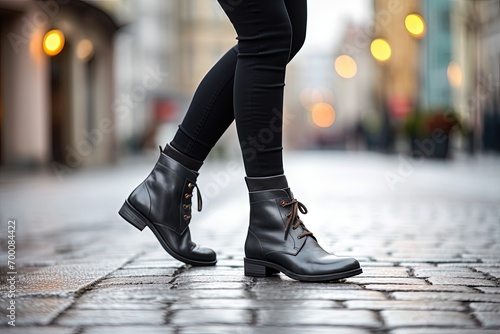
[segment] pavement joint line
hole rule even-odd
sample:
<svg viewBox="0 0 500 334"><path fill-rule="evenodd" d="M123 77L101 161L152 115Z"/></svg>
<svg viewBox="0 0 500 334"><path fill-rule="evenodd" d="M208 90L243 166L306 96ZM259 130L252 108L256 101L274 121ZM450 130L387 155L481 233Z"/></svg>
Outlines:
<svg viewBox="0 0 500 334"><path fill-rule="evenodd" d="M65 308L61 310L55 315L47 325L56 325L55 322L67 311L76 303L78 299L88 291L91 291L93 287L94 287L102 281L104 280L110 275L121 268L122 268L140 256L142 252L138 252L138 253L127 260L123 261L123 263L114 270L111 271L107 274L101 277L95 279L72 293L73 295L72 302Z"/></svg>
<svg viewBox="0 0 500 334"><path fill-rule="evenodd" d="M481 322L476 316L473 309L472 310L470 306L471 302L468 302L466 306L466 311L467 313L476 324L477 327L481 328L482 326Z"/></svg>

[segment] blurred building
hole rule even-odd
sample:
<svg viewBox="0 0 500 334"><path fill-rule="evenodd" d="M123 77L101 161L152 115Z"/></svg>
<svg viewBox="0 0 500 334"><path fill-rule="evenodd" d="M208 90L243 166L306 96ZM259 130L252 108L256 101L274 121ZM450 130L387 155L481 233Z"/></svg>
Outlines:
<svg viewBox="0 0 500 334"><path fill-rule="evenodd" d="M419 39L409 34L405 27L405 19L408 14L421 13L420 1L416 0L374 0L374 21L375 26L373 38L380 38L386 41L390 47L388 58L378 63L376 67L377 76L374 84L377 92L378 106L379 110L387 110L391 118L399 118L407 116L415 106L418 101L420 89L420 53L421 43Z"/></svg>
<svg viewBox="0 0 500 334"><path fill-rule="evenodd" d="M223 11L221 7L216 1L196 0L180 0L179 13L180 22L179 61L179 88L186 96L190 97L207 71L216 63L223 54L236 44L236 34L229 20Z"/></svg>
<svg viewBox="0 0 500 334"><path fill-rule="evenodd" d="M473 150L482 149L500 152L500 2L496 0L480 1L457 0L452 2L452 10L451 14L453 31L453 47L452 62L448 70L448 77L452 91L454 109L463 117L471 132L471 141L470 146Z"/></svg>
<svg viewBox="0 0 500 334"><path fill-rule="evenodd" d="M431 109L447 107L451 106L451 97L450 86L447 74L452 57L452 43L451 16L452 0L442 0L438 1L424 0L422 2L423 18L424 16L426 24L426 30L425 37L422 42L423 46L422 69L422 78L421 101L424 108Z"/></svg>
<svg viewBox="0 0 500 334"><path fill-rule="evenodd" d="M116 66L117 96L120 107L125 110L124 115L118 119L118 140L122 149L135 150L145 148L157 148L158 143L162 145L171 139L198 84L206 73L225 52L236 43L234 30L226 16L216 1L195 0L151 0L145 1L123 0L110 8L119 21L125 24L118 35L116 45ZM144 85L153 72L156 80L155 85ZM123 102L128 100L133 100L129 105Z"/></svg>
<svg viewBox="0 0 500 334"><path fill-rule="evenodd" d="M46 1L24 0L0 1L0 83L0 131L0 165L19 166L51 165L58 176L70 172L76 167L104 163L113 160L115 144L114 129L115 125L112 111L113 91L113 36L118 27L108 14L85 2L73 0L50 0ZM53 28L57 31L48 34Z"/></svg>

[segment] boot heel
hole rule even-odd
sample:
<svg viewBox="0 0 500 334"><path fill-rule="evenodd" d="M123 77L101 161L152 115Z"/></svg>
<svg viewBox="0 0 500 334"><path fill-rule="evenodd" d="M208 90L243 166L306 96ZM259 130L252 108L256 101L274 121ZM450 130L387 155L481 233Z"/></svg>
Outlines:
<svg viewBox="0 0 500 334"><path fill-rule="evenodd" d="M119 211L119 215L128 222L135 227L141 231L147 226L144 220L136 210L132 208L130 204L129 204L127 200L123 205Z"/></svg>
<svg viewBox="0 0 500 334"><path fill-rule="evenodd" d="M244 258L244 272L245 276L256 277L265 277L270 276L279 272L279 271L272 268L270 268L262 264L256 263L251 260Z"/></svg>

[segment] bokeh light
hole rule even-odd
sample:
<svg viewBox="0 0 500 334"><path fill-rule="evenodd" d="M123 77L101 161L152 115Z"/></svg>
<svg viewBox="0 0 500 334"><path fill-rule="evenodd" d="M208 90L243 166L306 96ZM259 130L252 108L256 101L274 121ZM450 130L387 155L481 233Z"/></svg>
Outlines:
<svg viewBox="0 0 500 334"><path fill-rule="evenodd" d="M451 87L457 88L461 86L463 81L463 72L461 67L458 63L451 61L448 66L447 73L449 83Z"/></svg>
<svg viewBox="0 0 500 334"><path fill-rule="evenodd" d="M94 47L92 42L91 41L87 39L82 39L77 45L76 50L76 54L77 58L83 61L87 61L91 59L93 55L94 51Z"/></svg>
<svg viewBox="0 0 500 334"><path fill-rule="evenodd" d="M406 16L405 21L405 26L409 33L414 36L416 37L420 37L424 34L425 30L425 23L422 17L418 14L410 14Z"/></svg>
<svg viewBox="0 0 500 334"><path fill-rule="evenodd" d="M339 76L343 78L349 79L354 77L356 75L357 71L357 65L354 59L347 55L342 55L338 57L337 57L335 61L335 69Z"/></svg>
<svg viewBox="0 0 500 334"><path fill-rule="evenodd" d="M46 33L43 39L43 48L45 53L50 56L54 56L60 53L64 47L65 41L64 34L59 30L54 29Z"/></svg>
<svg viewBox="0 0 500 334"><path fill-rule="evenodd" d="M374 40L371 44L371 45L370 49L373 56L377 61L384 62L390 59L392 52L391 47L388 42L384 39L379 38Z"/></svg>
<svg viewBox="0 0 500 334"><path fill-rule="evenodd" d="M326 103L317 103L312 107L311 112L312 119L315 125L323 128L330 127L335 121L336 117L334 108L330 104Z"/></svg>

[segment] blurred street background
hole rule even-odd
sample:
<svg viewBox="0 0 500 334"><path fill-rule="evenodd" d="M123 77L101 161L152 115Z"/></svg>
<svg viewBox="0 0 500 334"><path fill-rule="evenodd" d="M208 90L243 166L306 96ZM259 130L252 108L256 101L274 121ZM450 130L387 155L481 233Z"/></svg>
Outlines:
<svg viewBox="0 0 500 334"><path fill-rule="evenodd" d="M302 219L329 251L359 259L365 271L361 276L327 284L304 284L279 276L262 279L243 277L243 243L246 235L248 205L239 145L233 124L214 149L201 170L199 185L204 196L204 210L193 219L193 239L217 250L219 262L215 268L192 268L172 259L162 250L150 232L139 233L116 214L124 199L149 172L158 157L158 146L170 142L203 75L236 42L234 30L216 0L0 0L0 277L1 333L13 333L20 328L7 328L10 283L8 279L8 220L17 219L16 278L17 323L24 333L280 333L331 333L334 325L336 333L445 334L497 334L500 325L500 0L309 0L308 37L302 50L287 68L284 119L285 170L295 195L311 212Z"/></svg>
<svg viewBox="0 0 500 334"><path fill-rule="evenodd" d="M122 157L163 145L171 139L201 78L227 49L236 43L234 30L216 0L117 0L95 1L57 0L1 0L0 4L1 78L0 101L0 164L2 168L27 169L47 168L57 175L66 175L77 169L114 163ZM500 0L365 0L345 1L309 0L308 36L304 47L288 68L285 111L285 147L289 150L344 150L371 151L437 158L452 158L457 154L473 155L500 152ZM216 160L240 156L233 125L210 156Z"/></svg>

